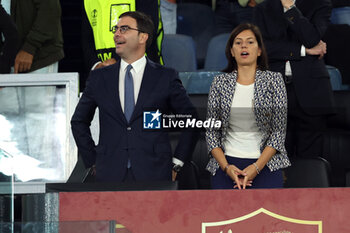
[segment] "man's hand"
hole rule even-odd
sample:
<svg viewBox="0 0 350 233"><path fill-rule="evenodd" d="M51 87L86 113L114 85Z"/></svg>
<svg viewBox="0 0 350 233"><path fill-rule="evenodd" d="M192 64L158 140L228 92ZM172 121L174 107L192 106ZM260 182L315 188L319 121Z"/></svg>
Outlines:
<svg viewBox="0 0 350 233"><path fill-rule="evenodd" d="M305 50L306 54L311 55L319 55L319 59L322 59L323 57L326 53L327 52L327 48L326 43L321 40L317 45L312 48L308 49L307 47Z"/></svg>
<svg viewBox="0 0 350 233"><path fill-rule="evenodd" d="M246 4L250 7L255 7L257 4L255 0L249 0L248 4Z"/></svg>
<svg viewBox="0 0 350 233"><path fill-rule="evenodd" d="M172 172L172 181L175 181L176 180L177 172L176 173L173 169Z"/></svg>
<svg viewBox="0 0 350 233"><path fill-rule="evenodd" d="M96 176L96 165L92 165L91 170L92 168L91 173L91 175L94 176Z"/></svg>
<svg viewBox="0 0 350 233"><path fill-rule="evenodd" d="M289 9L290 9L290 7L294 5L294 1L292 0L281 0L281 4L282 4L284 8Z"/></svg>
<svg viewBox="0 0 350 233"><path fill-rule="evenodd" d="M115 64L116 62L117 61L113 58L109 59L108 59L97 65L96 66L94 69L96 69L104 67Z"/></svg>
<svg viewBox="0 0 350 233"><path fill-rule="evenodd" d="M17 55L15 59L14 69L14 73L17 73L29 71L31 67L33 60L33 55L23 50L20 50Z"/></svg>

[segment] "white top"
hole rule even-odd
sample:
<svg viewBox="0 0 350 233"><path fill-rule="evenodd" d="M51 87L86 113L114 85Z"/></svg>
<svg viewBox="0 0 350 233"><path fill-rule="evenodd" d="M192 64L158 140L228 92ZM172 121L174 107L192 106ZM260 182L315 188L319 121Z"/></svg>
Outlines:
<svg viewBox="0 0 350 233"><path fill-rule="evenodd" d="M141 85L144 72L147 61L145 56L143 56L143 57L136 61L131 64L133 68L130 71L132 75L133 79L134 87L134 95L135 105L136 105ZM124 101L125 95L124 97L125 76L127 68L129 64L122 59L121 62L119 74L119 93L120 101L123 112L124 112Z"/></svg>
<svg viewBox="0 0 350 233"><path fill-rule="evenodd" d="M254 83L249 85L242 85L237 82L231 108L229 120L229 124L227 132L227 136L224 142L225 152L226 155L229 156L241 158L251 158L255 159L260 157L260 143L262 139L262 135L259 131L258 127L256 123L255 115L253 111L254 91Z"/></svg>

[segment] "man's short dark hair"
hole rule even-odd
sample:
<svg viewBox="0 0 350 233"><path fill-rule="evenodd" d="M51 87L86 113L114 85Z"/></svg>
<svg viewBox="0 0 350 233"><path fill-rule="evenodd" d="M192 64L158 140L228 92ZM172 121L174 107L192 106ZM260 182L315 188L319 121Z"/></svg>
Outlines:
<svg viewBox="0 0 350 233"><path fill-rule="evenodd" d="M146 33L148 34L148 38L146 44L146 48L149 48L153 40L154 30L154 24L151 18L147 15L141 12L135 11L129 11L122 14L121 14L119 18L125 17L127 16L132 18L136 20L137 25L137 29L144 33Z"/></svg>

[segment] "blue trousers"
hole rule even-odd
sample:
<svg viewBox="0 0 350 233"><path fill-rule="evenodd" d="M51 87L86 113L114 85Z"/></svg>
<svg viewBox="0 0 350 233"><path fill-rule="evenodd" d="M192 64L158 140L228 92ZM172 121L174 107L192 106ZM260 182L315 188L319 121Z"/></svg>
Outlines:
<svg viewBox="0 0 350 233"><path fill-rule="evenodd" d="M253 181L252 186L247 186L248 189L274 188L283 188L283 178L282 171L278 170L273 172L272 173L266 165L255 178ZM212 189L233 189L234 184L235 185L233 180L223 172L221 168L218 168L216 172L215 176L212 177ZM229 164L232 164L242 170L256 161L258 159L249 159L237 158L229 156L225 156Z"/></svg>

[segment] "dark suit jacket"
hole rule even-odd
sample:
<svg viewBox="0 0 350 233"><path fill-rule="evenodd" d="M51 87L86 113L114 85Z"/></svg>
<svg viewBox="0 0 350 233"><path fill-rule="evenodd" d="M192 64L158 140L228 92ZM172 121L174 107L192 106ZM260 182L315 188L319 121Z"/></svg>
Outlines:
<svg viewBox="0 0 350 233"><path fill-rule="evenodd" d="M160 110L163 114L171 112L182 114L195 114L194 108L175 70L169 69L147 60L140 91L134 111L128 125L120 104L118 89L120 61L110 66L92 71L88 80L87 86L77 106L71 121L72 129L79 151L83 158L85 165L89 167L96 163L96 179L100 181L122 181L126 171L128 159L130 155L132 169L136 180L171 180L172 162L172 153L168 133L162 130L143 130L143 111L147 109ZM191 130L183 132L174 154L178 159L185 161L189 158L195 146L197 133ZM100 130L99 144L95 146L89 127L97 106L99 110Z"/></svg>
<svg viewBox="0 0 350 233"><path fill-rule="evenodd" d="M350 4L349 0L332 0L332 2L333 8L342 7L350 6Z"/></svg>
<svg viewBox="0 0 350 233"><path fill-rule="evenodd" d="M256 6L254 10L254 21L259 27L263 35L269 59L270 70L277 71L285 75L285 64L288 59L291 64L294 85L298 101L305 112L313 115L333 113L333 105L332 92L329 79L329 75L325 66L323 59L318 59L318 56L312 56L308 55L301 57L301 46L303 45L307 48L312 48L318 44L325 32L329 23L329 19L331 11L331 4L329 0L296 0L296 7L284 13L280 0L267 0Z"/></svg>

